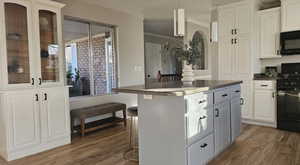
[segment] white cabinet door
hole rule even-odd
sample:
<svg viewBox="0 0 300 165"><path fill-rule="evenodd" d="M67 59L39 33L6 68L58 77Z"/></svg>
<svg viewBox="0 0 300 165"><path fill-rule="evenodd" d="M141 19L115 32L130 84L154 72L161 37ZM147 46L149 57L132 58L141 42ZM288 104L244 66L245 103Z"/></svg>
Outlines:
<svg viewBox="0 0 300 165"><path fill-rule="evenodd" d="M42 107L41 112L42 112L41 116L42 120L42 137L43 141L50 141L70 135L70 115L68 99L68 93L67 88L49 88L47 89L43 89L41 90L42 98Z"/></svg>
<svg viewBox="0 0 300 165"><path fill-rule="evenodd" d="M25 90L23 91L13 92L9 92L6 96L6 106L8 113L8 117L9 125L8 123L9 137L9 146L12 151L26 148L36 146L40 144L40 124L39 101L40 97L36 90Z"/></svg>
<svg viewBox="0 0 300 165"><path fill-rule="evenodd" d="M276 9L265 10L267 11L262 11L259 13L260 25L260 58L272 58L281 57L277 54L279 54L279 44L280 24L280 8L274 8Z"/></svg>
<svg viewBox="0 0 300 165"><path fill-rule="evenodd" d="M220 38L219 45L219 79L222 80L231 80L234 67L234 58L235 48L233 44L233 38L231 37L223 37L225 38Z"/></svg>
<svg viewBox="0 0 300 165"><path fill-rule="evenodd" d="M63 5L57 3L51 5L45 5L45 3L36 2L34 5L33 15L35 28L36 34L35 32L36 44L35 51L37 62L36 61L37 72L38 72L36 76L38 81L39 86L46 87L63 86L64 76L64 59L62 39L61 11L60 9Z"/></svg>
<svg viewBox="0 0 300 165"><path fill-rule="evenodd" d="M236 24L235 30L236 28L236 33L237 35L244 34L249 34L251 30L251 13L249 5L249 3L242 2L244 3L238 3L235 8L236 12L236 16L235 14L236 20Z"/></svg>
<svg viewBox="0 0 300 165"><path fill-rule="evenodd" d="M252 86L252 81L243 81L243 83L241 85L241 98L243 99L242 112L242 118L245 119L253 119L253 114L252 105L253 101L252 99L253 95Z"/></svg>
<svg viewBox="0 0 300 165"><path fill-rule="evenodd" d="M240 135L241 127L241 112L240 97L234 97L236 98L232 98L231 103L231 112L230 110L231 116L231 138L232 142Z"/></svg>
<svg viewBox="0 0 300 165"><path fill-rule="evenodd" d="M226 101L222 103L215 106L214 116L215 116L214 125L215 129L214 127L215 148L215 153L216 155L223 151L230 143L231 142L230 131L230 102L228 101Z"/></svg>
<svg viewBox="0 0 300 165"><path fill-rule="evenodd" d="M255 109L254 113L255 119L268 122L274 123L276 119L275 117L276 105L276 100L274 91L270 90L262 90L256 89L255 92Z"/></svg>
<svg viewBox="0 0 300 165"><path fill-rule="evenodd" d="M235 56L234 61L235 72L234 76L238 78L238 79L245 80L251 79L251 38L249 35L245 34L241 34L236 38L237 40L235 52Z"/></svg>
<svg viewBox="0 0 300 165"><path fill-rule="evenodd" d="M0 55L1 53L0 60L1 63L0 68L1 71L0 76L0 88L11 89L15 89L34 88L36 82L34 78L35 73L34 60L35 60L33 48L34 42L35 40L32 35L34 33L32 23L32 17L31 15L32 11L31 2L27 0L2 0L0 3L0 20L1 28L0 32L1 38Z"/></svg>
<svg viewBox="0 0 300 165"><path fill-rule="evenodd" d="M300 21L299 17L300 13L300 1L298 0L282 0L282 30L283 32L290 31L300 30Z"/></svg>
<svg viewBox="0 0 300 165"><path fill-rule="evenodd" d="M226 37L230 36L234 34L235 24L235 8L233 7L224 7L226 8L221 8L219 11L219 36L222 37Z"/></svg>

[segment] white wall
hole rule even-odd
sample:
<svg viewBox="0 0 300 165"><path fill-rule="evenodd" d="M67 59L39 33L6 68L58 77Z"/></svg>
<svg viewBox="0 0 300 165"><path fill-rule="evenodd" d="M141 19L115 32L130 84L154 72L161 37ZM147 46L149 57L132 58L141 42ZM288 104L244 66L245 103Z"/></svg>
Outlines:
<svg viewBox="0 0 300 165"><path fill-rule="evenodd" d="M96 22L101 23L109 24L117 26L117 32L118 40L117 38L118 54L119 86L126 86L140 84L144 84L144 45L143 18L139 16L129 15L129 14L104 8L96 5L90 5L81 0L81 2L70 0L55 0L63 3L67 5L63 9L63 14L66 16L70 16L82 19ZM84 97L72 98L70 102L71 109L94 105L96 104L108 102L121 102L126 103L128 107L137 104L137 95L125 94L115 94L117 95L106 96L88 97Z"/></svg>
<svg viewBox="0 0 300 165"><path fill-rule="evenodd" d="M275 59L265 59L261 60L261 66L262 70L260 71L264 72L265 67L268 66L275 66L279 67L279 71L280 71L280 67L282 63L300 63L300 55L297 55L293 56L285 56L281 58Z"/></svg>

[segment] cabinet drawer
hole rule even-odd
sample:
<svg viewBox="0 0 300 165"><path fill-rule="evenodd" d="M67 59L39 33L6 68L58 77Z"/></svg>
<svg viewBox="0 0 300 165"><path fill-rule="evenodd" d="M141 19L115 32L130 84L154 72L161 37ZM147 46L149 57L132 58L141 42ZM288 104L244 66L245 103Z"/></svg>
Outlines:
<svg viewBox="0 0 300 165"><path fill-rule="evenodd" d="M213 105L213 94L211 93L197 93L192 95L186 96L187 104L187 112L190 113L198 112L199 111Z"/></svg>
<svg viewBox="0 0 300 165"><path fill-rule="evenodd" d="M228 89L227 88L223 88L223 89L218 90L214 92L214 103L217 104L225 101L229 99L230 97L230 93Z"/></svg>
<svg viewBox="0 0 300 165"><path fill-rule="evenodd" d="M241 97L241 86L239 85L235 85L237 86L233 86L230 88L231 98Z"/></svg>
<svg viewBox="0 0 300 165"><path fill-rule="evenodd" d="M203 165L213 158L214 152L213 134L211 134L196 143L195 143L188 148L188 165Z"/></svg>
<svg viewBox="0 0 300 165"><path fill-rule="evenodd" d="M191 113L187 115L187 132L188 144L191 144L212 132L213 132L213 107L209 107L211 108L204 109L199 111L200 112Z"/></svg>
<svg viewBox="0 0 300 165"><path fill-rule="evenodd" d="M276 85L275 81L269 81L261 80L258 80L254 81L255 90L256 89L270 89L268 90L276 89Z"/></svg>

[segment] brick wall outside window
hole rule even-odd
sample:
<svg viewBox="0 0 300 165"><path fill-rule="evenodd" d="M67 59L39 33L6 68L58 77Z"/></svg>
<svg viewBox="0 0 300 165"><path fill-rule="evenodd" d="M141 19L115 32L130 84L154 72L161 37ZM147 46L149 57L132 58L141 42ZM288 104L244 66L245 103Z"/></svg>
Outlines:
<svg viewBox="0 0 300 165"><path fill-rule="evenodd" d="M106 74L107 73L106 66L106 57L105 42L105 38L101 36L102 37L95 37L92 39L93 51L93 62L94 60L93 68L95 91L95 95L102 95L107 93L107 84L108 82ZM89 67L90 66L89 53L88 40L82 40L84 41L80 41L76 42L77 46L77 58L78 66L80 74L80 77L85 79L90 80L90 76Z"/></svg>

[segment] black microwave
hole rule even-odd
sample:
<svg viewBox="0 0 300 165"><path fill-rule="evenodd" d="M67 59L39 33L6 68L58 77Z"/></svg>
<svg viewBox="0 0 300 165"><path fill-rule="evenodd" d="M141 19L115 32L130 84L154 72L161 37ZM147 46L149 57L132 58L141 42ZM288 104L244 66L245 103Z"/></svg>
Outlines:
<svg viewBox="0 0 300 165"><path fill-rule="evenodd" d="M280 40L281 52L280 50L281 55L300 55L300 31L293 31L291 32L282 32L280 35Z"/></svg>

